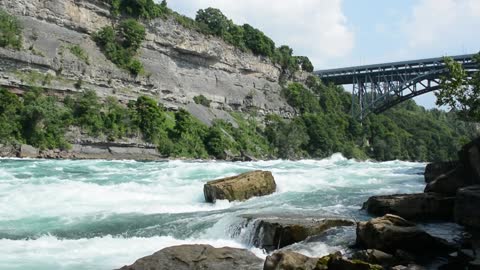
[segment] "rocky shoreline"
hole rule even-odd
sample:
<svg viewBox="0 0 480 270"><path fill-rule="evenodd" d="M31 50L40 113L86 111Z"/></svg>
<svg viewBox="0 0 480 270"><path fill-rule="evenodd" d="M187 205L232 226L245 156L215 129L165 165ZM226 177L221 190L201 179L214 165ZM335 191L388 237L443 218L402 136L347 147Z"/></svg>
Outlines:
<svg viewBox="0 0 480 270"><path fill-rule="evenodd" d="M379 217L366 221L357 222L340 217L298 216L276 214L268 215L252 215L242 216L245 220L245 226L254 223L251 244L272 253L263 261L247 250L228 248L216 248L206 245L186 245L166 248L150 256L138 260L133 264L119 269L126 270L195 269L221 269L310 270L331 269L335 270L420 269L431 269L480 269L480 161L480 138L464 146L459 152L459 161L452 162L432 163L427 166L425 172L425 179L427 186L424 193L374 196L364 203L362 210ZM207 202L214 202L215 198L241 201L256 196L263 196L275 192L276 185L270 172L255 171L237 176L212 181L205 184L205 198ZM284 248L342 226L356 226L356 244L350 248L355 252L351 254L334 253L320 258L308 257ZM414 223L414 221L429 222L455 222L465 227L465 232L461 240L453 242L433 236ZM436 260L435 266L431 266Z"/></svg>

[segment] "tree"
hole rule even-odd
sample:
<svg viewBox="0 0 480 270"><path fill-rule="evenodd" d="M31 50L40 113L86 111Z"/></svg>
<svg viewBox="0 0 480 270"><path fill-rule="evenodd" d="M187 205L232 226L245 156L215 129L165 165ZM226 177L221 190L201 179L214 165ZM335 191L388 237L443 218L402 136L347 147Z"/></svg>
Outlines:
<svg viewBox="0 0 480 270"><path fill-rule="evenodd" d="M78 96L75 102L71 108L73 112L73 116L75 119L75 123L84 129L92 135L99 135L103 131L104 127L104 122L102 118L101 110L102 106L99 101L99 99L95 91L91 90L86 90L85 92Z"/></svg>
<svg viewBox="0 0 480 270"><path fill-rule="evenodd" d="M461 119L469 121L480 121L480 72L476 72L470 79L467 73L463 68L461 64L450 58L445 58L446 66L449 72L449 75L441 79L441 90L436 93L437 100L436 104L440 106L449 106L451 110L456 112ZM475 61L478 65L480 62L480 54L475 55Z"/></svg>
<svg viewBox="0 0 480 270"><path fill-rule="evenodd" d="M219 9L208 7L210 8L198 10L195 20L199 23L205 24L208 28L212 34L222 37L226 36L225 35L233 25L233 22L226 17Z"/></svg>
<svg viewBox="0 0 480 270"><path fill-rule="evenodd" d="M141 44L145 38L146 33L144 26L133 19L128 19L121 22L119 26L119 35L122 40L123 46L125 48L131 50L135 53L141 46Z"/></svg>
<svg viewBox="0 0 480 270"><path fill-rule="evenodd" d="M255 54L270 57L274 56L275 47L275 43L262 32L259 30L254 28L248 24L243 24L244 36L244 42L247 48L251 50Z"/></svg>
<svg viewBox="0 0 480 270"><path fill-rule="evenodd" d="M22 111L23 105L19 98L14 94L10 93L7 89L0 88L0 142L4 143L7 142L16 141L21 139L21 129L19 113Z"/></svg>
<svg viewBox="0 0 480 270"><path fill-rule="evenodd" d="M314 67L312 63L311 62L308 57L304 56L296 56L297 64L302 70L308 72L312 72L314 71Z"/></svg>

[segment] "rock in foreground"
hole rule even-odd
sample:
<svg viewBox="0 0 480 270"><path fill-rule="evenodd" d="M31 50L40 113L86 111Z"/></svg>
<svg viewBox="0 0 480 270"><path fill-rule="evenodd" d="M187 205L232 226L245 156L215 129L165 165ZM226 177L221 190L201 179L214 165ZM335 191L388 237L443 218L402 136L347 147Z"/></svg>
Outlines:
<svg viewBox="0 0 480 270"><path fill-rule="evenodd" d="M445 196L435 193L422 193L418 194L404 194L381 196L374 196L369 198L367 202L364 203L363 208L373 215L382 216L386 214L394 214L406 219L425 220L452 220L455 201L455 197L451 196Z"/></svg>
<svg viewBox="0 0 480 270"><path fill-rule="evenodd" d="M441 175L446 173L454 169L460 165L460 161L448 161L446 162L436 162L427 164L424 175L426 183L430 183Z"/></svg>
<svg viewBox="0 0 480 270"><path fill-rule="evenodd" d="M340 252L320 258L312 258L290 251L279 251L267 257L264 266L263 270L321 270L325 269L332 270L378 270L383 269L382 266L369 264L361 261L355 260L354 261L343 258Z"/></svg>
<svg viewBox="0 0 480 270"><path fill-rule="evenodd" d="M398 250L403 250L417 254L425 255L430 254L441 254L452 250L450 245L444 240L432 236L419 228L412 223L398 216L388 214L382 217L373 219L367 222L359 222L357 225L357 244L366 248L373 249L377 249L387 253L393 254Z"/></svg>
<svg viewBox="0 0 480 270"><path fill-rule="evenodd" d="M253 237L253 244L257 247L263 248L268 251L272 251L304 240L311 236L317 235L321 234L331 228L343 226L351 226L356 225L354 221L348 219L336 218L306 217L307 216L286 216L264 217L252 215L242 216L255 224L255 229Z"/></svg>
<svg viewBox="0 0 480 270"><path fill-rule="evenodd" d="M235 176L207 182L204 186L204 194L206 202L215 202L216 200L241 201L257 196L262 196L274 193L276 190L276 185L272 173L267 171L253 171Z"/></svg>
<svg viewBox="0 0 480 270"><path fill-rule="evenodd" d="M124 266L118 270L195 270L199 269L206 270L226 270L224 269L249 270L262 269L262 265L263 261L252 253L246 250L226 247L222 248L215 248L209 245L181 245L183 246L168 247L153 254L140 259L130 266Z"/></svg>
<svg viewBox="0 0 480 270"><path fill-rule="evenodd" d="M466 226L478 229L480 229L480 208L479 210L480 202L480 185L472 186L460 189L457 194L457 198L455 206L455 221L460 224Z"/></svg>

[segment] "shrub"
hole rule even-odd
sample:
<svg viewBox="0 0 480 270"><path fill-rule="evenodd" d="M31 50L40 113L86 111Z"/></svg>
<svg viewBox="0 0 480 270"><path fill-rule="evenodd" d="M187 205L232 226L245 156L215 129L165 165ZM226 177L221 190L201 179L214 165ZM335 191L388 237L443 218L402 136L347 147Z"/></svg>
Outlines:
<svg viewBox="0 0 480 270"><path fill-rule="evenodd" d="M70 52L74 55L79 59L83 61L87 64L91 64L89 62L89 58L87 54L84 49L77 44L76 44L69 47Z"/></svg>
<svg viewBox="0 0 480 270"><path fill-rule="evenodd" d="M167 2L164 0L160 4L156 4L153 0L111 0L111 11L113 16L117 16L123 13L124 14L135 17L135 18L152 19L163 16L169 13L169 10L167 6Z"/></svg>
<svg viewBox="0 0 480 270"><path fill-rule="evenodd" d="M251 50L255 54L270 57L274 56L275 47L275 43L261 31L252 27L246 23L244 26L243 24L244 36L244 42L247 48Z"/></svg>
<svg viewBox="0 0 480 270"><path fill-rule="evenodd" d="M94 35L94 39L101 48L107 58L119 67L127 70L136 75L142 74L144 70L143 64L138 60L134 58L145 36L145 27L133 19L128 19L121 22L117 31L111 26L104 27Z"/></svg>
<svg viewBox="0 0 480 270"><path fill-rule="evenodd" d="M206 98L205 96L201 95L197 96L196 95L193 99L196 104L198 104L202 105L206 107L210 107L211 101Z"/></svg>
<svg viewBox="0 0 480 270"><path fill-rule="evenodd" d="M21 49L22 45L22 36L21 38L22 31L22 27L18 20L13 16L9 14L4 10L0 9L0 47L10 47L16 49Z"/></svg>

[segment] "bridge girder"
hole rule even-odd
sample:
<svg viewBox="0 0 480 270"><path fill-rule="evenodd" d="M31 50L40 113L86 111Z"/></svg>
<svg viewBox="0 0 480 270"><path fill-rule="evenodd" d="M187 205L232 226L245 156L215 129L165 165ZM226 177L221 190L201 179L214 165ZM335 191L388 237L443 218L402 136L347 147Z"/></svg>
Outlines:
<svg viewBox="0 0 480 270"><path fill-rule="evenodd" d="M417 96L440 89L440 83L442 76L449 74L445 64L444 57L440 58L435 58L382 64L326 70L317 71L315 72L322 80L325 84L332 83L338 85L345 85L349 84L353 85L352 94L352 112L353 116L362 120L370 113L381 113L402 102ZM462 64L469 75L478 70L478 66L474 61L473 54L451 57L456 61Z"/></svg>

